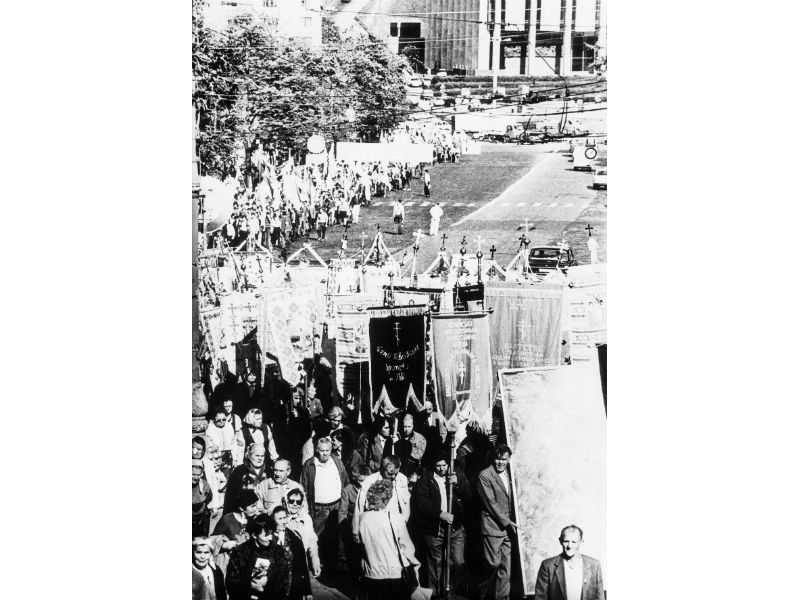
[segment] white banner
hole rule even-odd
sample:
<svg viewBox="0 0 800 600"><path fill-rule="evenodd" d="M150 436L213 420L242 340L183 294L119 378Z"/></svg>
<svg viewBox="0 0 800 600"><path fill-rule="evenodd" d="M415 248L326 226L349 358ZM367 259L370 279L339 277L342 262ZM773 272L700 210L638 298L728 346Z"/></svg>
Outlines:
<svg viewBox="0 0 800 600"><path fill-rule="evenodd" d="M390 143L355 143L341 142L336 144L336 157L338 161L355 162L395 162L416 164L417 163L428 163L432 161L434 147L430 144L418 144L394 142Z"/></svg>

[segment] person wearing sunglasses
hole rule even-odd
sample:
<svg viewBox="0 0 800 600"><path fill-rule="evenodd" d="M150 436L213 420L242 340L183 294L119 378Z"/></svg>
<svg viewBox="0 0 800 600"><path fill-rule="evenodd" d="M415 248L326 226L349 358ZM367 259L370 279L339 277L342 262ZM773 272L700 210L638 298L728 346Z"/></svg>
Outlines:
<svg viewBox="0 0 800 600"><path fill-rule="evenodd" d="M293 489L287 493L288 521L287 519L286 527L298 535L302 541L305 549L311 559L312 571L315 577L319 575L321 571L318 547L318 537L314 530L312 519L307 512L303 512L303 508L305 503L305 494L299 489Z"/></svg>

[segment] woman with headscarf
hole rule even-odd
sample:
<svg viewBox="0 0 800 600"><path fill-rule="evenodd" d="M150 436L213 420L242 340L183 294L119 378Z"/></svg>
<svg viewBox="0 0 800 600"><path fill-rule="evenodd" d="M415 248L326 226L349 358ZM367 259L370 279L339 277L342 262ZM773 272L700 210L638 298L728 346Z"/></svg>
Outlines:
<svg viewBox="0 0 800 600"><path fill-rule="evenodd" d="M403 568L411 566L418 570L420 562L416 559L414 545L409 535L404 518L393 511L389 511L387 507L393 493L392 482L382 479L372 484L366 494L366 510L362 516L358 527L360 538L364 547L364 556L362 563L364 578L364 587L370 600L410 600L411 592L401 577Z"/></svg>
<svg viewBox="0 0 800 600"><path fill-rule="evenodd" d="M269 477L269 472L265 463L266 451L264 445L254 443L249 446L245 456L244 463L234 468L228 481L224 500L223 513L232 512L236 507L237 499L244 489L254 489L260 483Z"/></svg>
<svg viewBox="0 0 800 600"><path fill-rule="evenodd" d="M204 537L209 535L211 511L209 507L213 496L211 488L204 476L204 469L202 460L198 459L193 459L192 464L192 533L193 537Z"/></svg>
<svg viewBox="0 0 800 600"><path fill-rule="evenodd" d="M246 529L250 536L250 540L238 546L232 551L225 581L230 600L287 600L291 584L292 554L288 547L278 545L275 538L275 527L273 519L269 515L262 514L248 522Z"/></svg>
<svg viewBox="0 0 800 600"><path fill-rule="evenodd" d="M260 444L266 447L269 452L269 466L280 457L276 448L272 431L269 425L264 422L262 410L258 409L250 409L244 417L242 427L238 435L239 436L238 443L244 446L245 451L253 444Z"/></svg>
<svg viewBox="0 0 800 600"><path fill-rule="evenodd" d="M227 595L224 580L224 576L213 560L213 545L209 539L205 537L194 537L192 544L192 561L193 577L198 574L204 582L205 594L204 598L211 600L227 600Z"/></svg>

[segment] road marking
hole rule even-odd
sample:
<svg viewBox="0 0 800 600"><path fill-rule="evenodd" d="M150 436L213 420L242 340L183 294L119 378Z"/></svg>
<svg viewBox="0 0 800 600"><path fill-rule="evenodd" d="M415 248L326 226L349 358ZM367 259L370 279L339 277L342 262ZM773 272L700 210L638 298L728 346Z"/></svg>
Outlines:
<svg viewBox="0 0 800 600"><path fill-rule="evenodd" d="M542 202L537 202L533 204L534 207L538 207L542 206Z"/></svg>
<svg viewBox="0 0 800 600"><path fill-rule="evenodd" d="M517 207L522 207L526 205L526 203L524 202L519 202L518 204L517 202Z"/></svg>
<svg viewBox="0 0 800 600"><path fill-rule="evenodd" d="M472 202L467 205L469 207L475 207L476 205L476 203L474 202Z"/></svg>
<svg viewBox="0 0 800 600"><path fill-rule="evenodd" d="M549 204L550 207L554 207L558 205L558 203L557 202L553 202Z"/></svg>
<svg viewBox="0 0 800 600"><path fill-rule="evenodd" d="M425 201L420 204L421 207L423 207L427 206L431 203L427 201Z"/></svg>
<svg viewBox="0 0 800 600"><path fill-rule="evenodd" d="M374 206L378 206L384 203L382 202L384 201L379 201L371 203Z"/></svg>
<svg viewBox="0 0 800 600"><path fill-rule="evenodd" d="M461 202L457 202L452 205L455 207L463 206L463 203Z"/></svg>
<svg viewBox="0 0 800 600"><path fill-rule="evenodd" d="M405 204L406 207L409 207L415 204L415 201L410 201Z"/></svg>
<svg viewBox="0 0 800 600"><path fill-rule="evenodd" d="M563 206L567 207L572 207L575 205L572 203L568 203Z"/></svg>
<svg viewBox="0 0 800 600"><path fill-rule="evenodd" d="M447 203L447 201L443 201L445 202L440 202L439 205L442 206L446 205Z"/></svg>

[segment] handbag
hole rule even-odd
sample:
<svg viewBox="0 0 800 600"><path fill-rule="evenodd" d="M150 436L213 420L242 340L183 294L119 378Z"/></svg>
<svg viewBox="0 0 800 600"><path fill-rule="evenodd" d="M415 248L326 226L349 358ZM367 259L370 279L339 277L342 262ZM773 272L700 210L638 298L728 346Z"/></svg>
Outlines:
<svg viewBox="0 0 800 600"><path fill-rule="evenodd" d="M398 553L398 557L401 565L401 579L404 589L409 597L419 585L417 578L416 571L413 565L410 564L406 566L403 565L403 559L398 540L394 532L391 521L391 517L387 512L387 516Z"/></svg>

